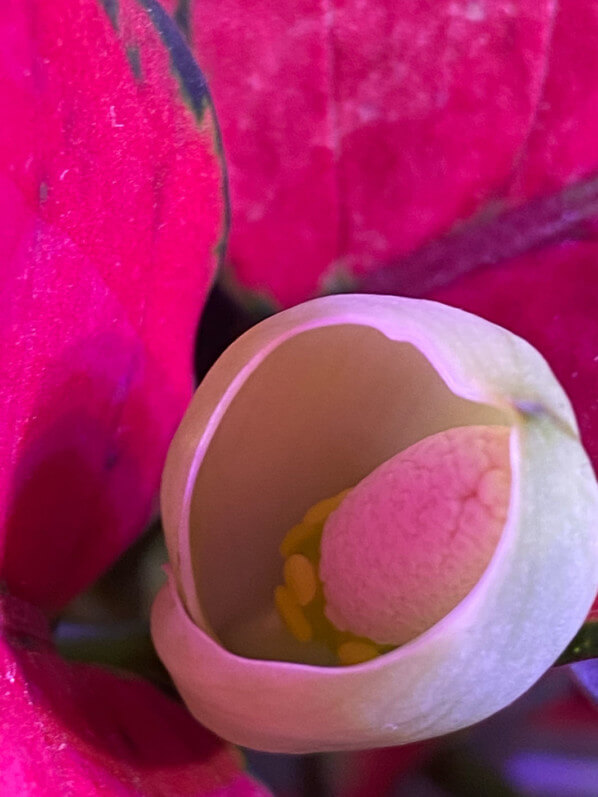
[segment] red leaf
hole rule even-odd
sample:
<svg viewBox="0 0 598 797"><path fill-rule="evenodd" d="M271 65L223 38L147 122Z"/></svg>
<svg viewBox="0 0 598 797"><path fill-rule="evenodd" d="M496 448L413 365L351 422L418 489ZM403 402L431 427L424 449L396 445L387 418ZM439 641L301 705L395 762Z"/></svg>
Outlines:
<svg viewBox="0 0 598 797"><path fill-rule="evenodd" d="M560 0L555 16L550 48L547 59L544 83L531 132L521 155L509 193L516 200L536 194L555 190L565 184L579 179L598 168L598 156L595 143L598 135L598 115L595 110L598 99L598 7L593 0Z"/></svg>
<svg viewBox="0 0 598 797"><path fill-rule="evenodd" d="M509 261L497 267L477 271L434 293L433 298L473 312L501 325L522 336L544 354L572 402L579 422L583 442L596 468L598 464L598 308L598 281L596 277L596 263L598 259L598 245L593 242L560 245Z"/></svg>
<svg viewBox="0 0 598 797"><path fill-rule="evenodd" d="M582 736L589 733L596 734L597 729L596 722L596 710L580 692L571 691L567 696L554 699L535 708L530 717L532 729L536 731L544 729L553 730L561 737L565 730L569 736L575 729Z"/></svg>
<svg viewBox="0 0 598 797"><path fill-rule="evenodd" d="M178 31L153 0L56 0L50 4L7 0L0 14L0 72L5 111L0 131L1 276L0 281L0 455L3 464L0 479L0 574L14 594L55 611L94 578L141 531L150 514L167 445L192 389L191 357L194 331L215 267L215 249L223 231L222 182L214 122L203 80Z"/></svg>
<svg viewBox="0 0 598 797"><path fill-rule="evenodd" d="M434 742L412 743L404 746L354 752L347 754L347 760L343 762L343 785L340 791L341 797L384 797L389 794L398 780L422 766L425 761L432 753L435 747Z"/></svg>
<svg viewBox="0 0 598 797"><path fill-rule="evenodd" d="M44 620L26 605L3 595L0 599L0 671L3 675L3 688L0 694L0 767L3 794L23 796L61 794L88 797L99 795L162 797L267 797L268 792L241 772L239 755L195 722L183 707L171 701L148 684L136 679L120 677L93 667L67 665L52 650Z"/></svg>
<svg viewBox="0 0 598 797"><path fill-rule="evenodd" d="M242 285L264 291L286 306L316 293L339 272L360 273L401 255L478 210L486 202L503 192L530 138L544 84L556 6L554 0L523 0L517 3L442 0L433 4L416 0L403 0L399 3L312 2L244 4L236 0L195 0L192 9L192 41L213 90L229 164L233 213L229 261Z"/></svg>

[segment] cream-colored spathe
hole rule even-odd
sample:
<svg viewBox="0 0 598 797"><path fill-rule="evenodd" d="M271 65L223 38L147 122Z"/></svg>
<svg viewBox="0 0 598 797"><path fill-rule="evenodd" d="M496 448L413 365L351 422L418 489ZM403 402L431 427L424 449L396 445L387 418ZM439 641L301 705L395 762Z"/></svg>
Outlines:
<svg viewBox="0 0 598 797"><path fill-rule="evenodd" d="M361 748L404 743L453 731L489 716L524 693L554 661L584 620L598 588L598 485L580 442L571 406L543 358L525 341L475 316L433 302L380 296L341 295L314 300L270 318L250 330L223 355L200 386L173 441L163 478L162 509L172 571L153 608L152 631L158 651L191 711L203 723L230 741L259 749L288 752ZM507 522L494 556L478 584L454 610L418 638L377 660L346 668L259 660L260 632L244 640L242 626L251 627L277 579L275 547L295 518L318 499L351 485L390 454L435 431L467 423L506 423L511 426L512 491Z"/></svg>

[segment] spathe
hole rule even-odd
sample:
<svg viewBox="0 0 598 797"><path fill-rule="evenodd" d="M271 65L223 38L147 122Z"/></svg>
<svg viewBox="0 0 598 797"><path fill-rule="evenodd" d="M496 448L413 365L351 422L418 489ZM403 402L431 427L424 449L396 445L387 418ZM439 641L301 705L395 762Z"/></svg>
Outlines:
<svg viewBox="0 0 598 797"><path fill-rule="evenodd" d="M157 648L190 709L202 722L229 740L262 749L292 752L370 747L404 743L447 733L483 719L520 696L552 664L587 615L598 585L598 489L568 401L542 357L524 340L475 316L432 302L391 297L347 295L314 300L276 316L251 329L224 354L200 386L171 447L163 480L162 509L173 573L153 607L153 633ZM276 575L276 547L291 519L318 499L345 487L398 449L436 430L473 423L506 423L511 426L512 491L506 526L491 563L474 589L454 610L416 640L370 663L344 668L318 666L308 650L301 661L266 661L259 622L249 640L242 630L265 610ZM297 658L280 637L280 658Z"/></svg>

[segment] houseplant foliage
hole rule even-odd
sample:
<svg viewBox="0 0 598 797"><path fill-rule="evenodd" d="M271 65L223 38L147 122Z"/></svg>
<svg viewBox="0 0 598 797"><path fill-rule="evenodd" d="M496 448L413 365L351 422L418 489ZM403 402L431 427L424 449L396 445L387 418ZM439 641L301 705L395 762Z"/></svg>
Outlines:
<svg viewBox="0 0 598 797"><path fill-rule="evenodd" d="M89 583L141 532L151 513L167 443L190 395L192 343L197 320L215 269L218 243L225 234L225 212L218 135L203 77L175 27L155 3L62 0L51 4L9 1L0 13L4 44L1 66L4 109L1 139L2 267L0 297L0 448L3 464L0 480L0 571L4 590L0 600L0 668L3 678L0 777L4 794L51 794L69 787L72 794L258 794L264 791L241 773L237 757L149 684L62 661L51 646L47 619Z"/></svg>
<svg viewBox="0 0 598 797"><path fill-rule="evenodd" d="M589 0L515 4L442 3L432 12L419 2L370 5L363 19L356 6L304 3L260 6L188 0L63 0L47 5L9 1L0 14L5 45L0 68L7 111L1 133L2 269L0 303L1 400L0 572L7 589L1 600L3 698L2 769L10 794L50 792L68 779L80 793L253 794L261 789L240 773L235 755L147 684L60 661L48 640L47 620L88 584L134 539L150 516L166 447L191 393L191 340L226 234L227 210L218 132L204 81L184 37L209 76L221 118L236 211L228 267L236 282L283 307L356 279L362 288L388 292L433 296L491 319L529 339L542 351L573 401L584 443L594 463L598 454L596 340L593 222L597 206L595 180L596 9ZM484 257L465 258L481 239ZM496 268L470 274L481 262Z"/></svg>
<svg viewBox="0 0 598 797"><path fill-rule="evenodd" d="M464 220L482 218L578 180L596 170L596 47L598 16L592 0L523 0L514 4L444 0L431 6L419 0L329 3L309 0L284 3L265 2L251 8L238 0L174 2L168 4L186 24L190 41L208 77L223 128L223 141L229 164L234 213L228 262L238 281L284 306L309 298L334 283L334 275L361 275L405 255Z"/></svg>

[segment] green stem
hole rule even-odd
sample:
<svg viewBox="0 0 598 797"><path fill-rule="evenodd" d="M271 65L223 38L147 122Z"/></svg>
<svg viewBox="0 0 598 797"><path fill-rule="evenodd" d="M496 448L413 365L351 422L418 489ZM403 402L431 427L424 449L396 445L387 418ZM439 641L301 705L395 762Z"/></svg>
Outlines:
<svg viewBox="0 0 598 797"><path fill-rule="evenodd" d="M598 658L598 620L592 620L584 624L569 645L557 660L555 666L563 665L594 658Z"/></svg>
<svg viewBox="0 0 598 797"><path fill-rule="evenodd" d="M507 797L521 797L520 793L507 783L499 772L480 759L477 755L461 747L447 747L437 752L424 767L424 771L431 780L443 789L443 792L452 797Z"/></svg>
<svg viewBox="0 0 598 797"><path fill-rule="evenodd" d="M59 653L68 660L80 662L98 664L128 671L146 678L165 691L172 692L173 686L167 672L160 661L153 646L147 622L124 622L113 624L100 624L61 620L57 625L53 634L54 642Z"/></svg>

